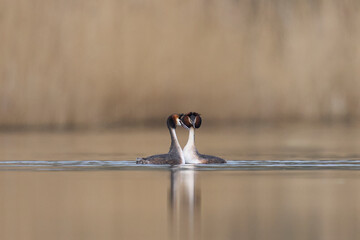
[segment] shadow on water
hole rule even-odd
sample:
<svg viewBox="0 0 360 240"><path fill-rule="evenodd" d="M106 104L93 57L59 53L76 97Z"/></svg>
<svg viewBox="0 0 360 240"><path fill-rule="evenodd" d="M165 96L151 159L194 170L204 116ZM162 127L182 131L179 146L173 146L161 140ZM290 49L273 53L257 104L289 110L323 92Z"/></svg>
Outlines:
<svg viewBox="0 0 360 240"><path fill-rule="evenodd" d="M171 169L170 180L171 184L169 205L170 207L169 211L170 215L171 222L170 226L171 230L171 239L199 239L200 228L201 224L199 215L201 207L200 196L200 189L196 183L196 178L194 170L195 166L191 165L185 169L177 168L176 167Z"/></svg>

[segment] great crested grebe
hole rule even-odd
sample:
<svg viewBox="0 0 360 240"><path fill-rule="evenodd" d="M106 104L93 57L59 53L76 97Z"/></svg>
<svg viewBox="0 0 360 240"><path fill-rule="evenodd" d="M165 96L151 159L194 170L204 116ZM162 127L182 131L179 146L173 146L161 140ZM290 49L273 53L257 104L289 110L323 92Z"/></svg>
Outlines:
<svg viewBox="0 0 360 240"><path fill-rule="evenodd" d="M185 164L185 159L180 145L177 138L175 128L176 130L176 126L180 126L183 124L180 120L180 118L184 114L173 114L168 117L167 122L167 126L169 130L171 138L171 145L168 153L166 154L155 155L143 158L137 158L136 164L140 164L171 164L170 165Z"/></svg>
<svg viewBox="0 0 360 240"><path fill-rule="evenodd" d="M195 112L189 112L181 117L181 121L182 121L184 125L181 125L189 130L189 136L188 141L183 150L184 155L186 164L187 163L201 163L205 164L214 163L225 163L227 162L223 159L215 156L199 154L196 148L195 143L195 128L199 128L201 126L202 120L199 114Z"/></svg>

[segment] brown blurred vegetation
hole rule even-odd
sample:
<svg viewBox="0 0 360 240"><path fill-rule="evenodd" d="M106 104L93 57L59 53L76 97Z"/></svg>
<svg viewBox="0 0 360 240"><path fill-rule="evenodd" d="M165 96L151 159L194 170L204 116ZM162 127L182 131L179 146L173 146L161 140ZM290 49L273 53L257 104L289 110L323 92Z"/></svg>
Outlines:
<svg viewBox="0 0 360 240"><path fill-rule="evenodd" d="M340 121L357 120L360 116L359 90L360 84L360 0L270 0L226 0L222 1L138 0L105 0L101 1L87 0L72 1L68 0L0 0L0 127L39 126L60 128L82 126L94 127L127 124L139 124L162 123L168 114L174 112L199 111L209 122L248 121Z"/></svg>

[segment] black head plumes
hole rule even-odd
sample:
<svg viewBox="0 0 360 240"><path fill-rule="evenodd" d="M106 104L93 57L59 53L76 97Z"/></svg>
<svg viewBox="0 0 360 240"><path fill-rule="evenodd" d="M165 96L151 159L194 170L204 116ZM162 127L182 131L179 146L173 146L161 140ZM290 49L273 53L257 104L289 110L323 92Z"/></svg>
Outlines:
<svg viewBox="0 0 360 240"><path fill-rule="evenodd" d="M181 117L181 121L183 122L185 126L189 128L192 127L196 128L200 128L202 121L202 120L199 113L194 112L190 112Z"/></svg>
<svg viewBox="0 0 360 240"><path fill-rule="evenodd" d="M173 114L169 116L167 120L167 125L169 128L173 128L176 129L176 127L178 124L178 122L180 118L180 116L184 115L182 114Z"/></svg>

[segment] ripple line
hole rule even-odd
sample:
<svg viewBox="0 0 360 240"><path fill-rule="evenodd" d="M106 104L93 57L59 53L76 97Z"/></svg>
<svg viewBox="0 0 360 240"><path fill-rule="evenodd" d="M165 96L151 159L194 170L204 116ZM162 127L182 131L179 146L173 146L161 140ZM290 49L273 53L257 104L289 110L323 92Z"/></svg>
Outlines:
<svg viewBox="0 0 360 240"><path fill-rule="evenodd" d="M101 161L97 160L79 161L34 161L0 161L0 171L12 170L43 171L79 171L102 170L166 170L170 169L204 171L212 171L217 170L221 171L228 170L238 171L245 170L323 170L335 169L342 170L360 170L360 160L293 160L289 161L285 160L252 160L230 161L226 164L190 164L174 166L166 165L137 165L135 161Z"/></svg>

